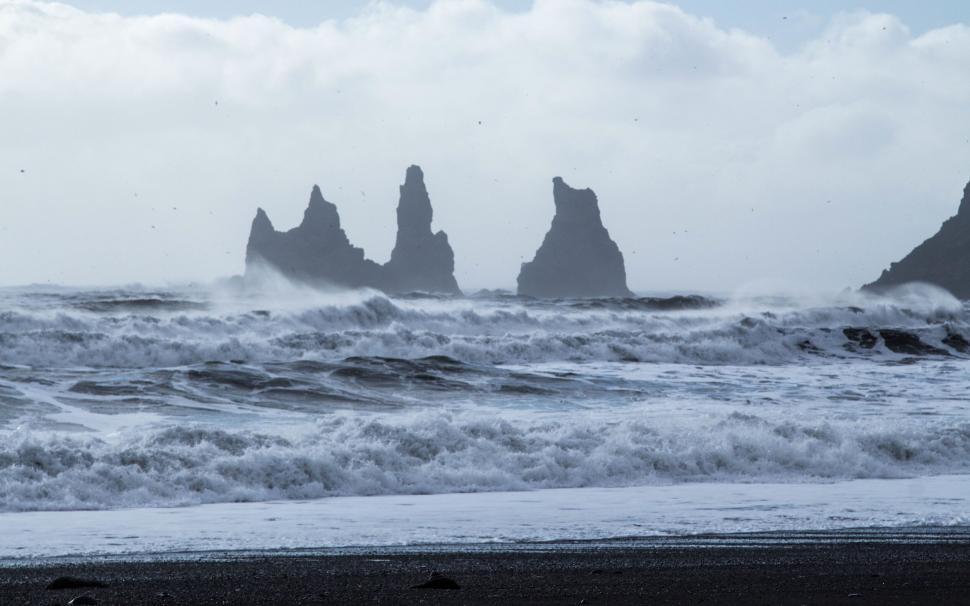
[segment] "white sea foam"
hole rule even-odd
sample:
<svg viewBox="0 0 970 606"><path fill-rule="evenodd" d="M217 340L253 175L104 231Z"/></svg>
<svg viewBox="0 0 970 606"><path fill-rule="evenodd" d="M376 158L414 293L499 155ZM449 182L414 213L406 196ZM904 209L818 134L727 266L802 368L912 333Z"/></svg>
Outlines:
<svg viewBox="0 0 970 606"><path fill-rule="evenodd" d="M407 415L334 414L318 421L312 431L287 436L183 426L102 437L98 436L7 432L0 447L0 510L88 509L310 498L330 496L466 492L723 481L821 481L851 478L892 478L931 474L966 472L970 466L970 423L944 419L883 423L875 419L824 421L736 413L664 420L644 417L638 413L496 416L490 413L428 411Z"/></svg>
<svg viewBox="0 0 970 606"><path fill-rule="evenodd" d="M597 306L568 304L548 305L525 301L393 299L371 292L308 295L274 302L263 297L239 300L209 299L200 294L197 300L132 298L131 293L108 301L83 299L74 306L39 307L9 306L0 313L0 364L47 367L170 367L233 359L255 362L302 359L332 360L352 356L382 356L407 358L444 354L470 363L501 364L565 361L626 361L716 364L779 364L818 356L891 355L878 336L879 329L903 329L942 353L961 354L945 340L953 335L970 340L970 314L953 298L931 289L905 291L894 299L849 295L812 307L785 299L732 300L712 309L660 311L604 301ZM876 344L872 349L855 347L842 329L859 328L875 331Z"/></svg>
<svg viewBox="0 0 970 606"><path fill-rule="evenodd" d="M41 512L279 501L295 506L300 499L432 494L443 504L445 494L558 489L600 495L613 488L711 486L708 501L732 486L771 481L794 486L858 479L919 478L970 472L969 378L970 313L961 303L933 288L914 288L886 297L859 295L777 297L751 291L720 299L535 301L497 294L471 298L389 297L373 292L321 292L273 282L262 292L205 289L81 291L66 289L0 291L0 510L7 519L47 521ZM964 519L964 501L933 502L928 520ZM411 540L401 528L383 528L378 543ZM570 537L560 527L504 537ZM877 524L914 521L900 512L866 518ZM584 537L607 536L611 525L603 519L583 531ZM805 527L828 527L825 519L798 518ZM811 506L796 515L828 515ZM781 519L777 516L754 524L758 530Z"/></svg>
<svg viewBox="0 0 970 606"><path fill-rule="evenodd" d="M889 526L912 541L965 537L970 501L970 475L890 480L858 480L809 485L749 484L703 484L615 488L589 488L467 494L355 497L261 503L225 503L182 508L139 508L118 511L28 512L0 513L0 527L4 528L0 558L28 558L58 556L168 554L175 557L206 551L312 549L354 546L388 546L570 540L678 535L681 547L695 534L777 531L822 531ZM799 541L824 541L831 536L795 533ZM711 536L700 538L701 545L712 546ZM774 540L793 540L788 535ZM539 549L555 548L545 543Z"/></svg>

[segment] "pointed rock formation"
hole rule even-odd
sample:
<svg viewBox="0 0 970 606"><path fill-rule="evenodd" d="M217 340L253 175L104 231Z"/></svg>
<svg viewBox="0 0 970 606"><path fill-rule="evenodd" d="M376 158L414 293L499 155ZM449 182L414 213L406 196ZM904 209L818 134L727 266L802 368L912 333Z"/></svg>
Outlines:
<svg viewBox="0 0 970 606"><path fill-rule="evenodd" d="M944 222L938 233L921 244L900 261L892 264L876 281L863 287L864 289L878 291L911 282L921 282L933 284L946 289L960 299L970 299L970 182L964 189L963 197L957 214Z"/></svg>
<svg viewBox="0 0 970 606"><path fill-rule="evenodd" d="M421 291L434 293L461 294L454 276L454 256L445 232L432 233L431 226L433 212L420 167L411 166L407 171L405 184L400 188L401 197L397 211L398 223L397 241L389 262L383 266L365 258L363 250L353 246L342 228L336 206L324 199L318 186L314 186L303 221L299 226L285 233L276 231L265 212L259 208L252 224L246 255L247 274L261 264L272 266L291 279L318 285L333 285L351 287L370 287L393 293Z"/></svg>
<svg viewBox="0 0 970 606"><path fill-rule="evenodd" d="M365 259L363 250L352 245L340 225L340 221L336 206L323 198L319 188L316 184L312 191L309 204L301 224L297 227L286 232L276 231L265 212L259 208L252 224L246 255L247 271L261 263L269 264L291 279L315 284L381 288L383 284L382 267L372 261Z"/></svg>
<svg viewBox="0 0 970 606"><path fill-rule="evenodd" d="M431 227L433 211L420 167L413 165L407 169L405 182L400 188L400 197L397 212L398 229L396 242L389 261L385 266L388 282L388 289L397 292L412 292L416 291L438 293L461 294L454 275L454 255L444 231L432 232Z"/></svg>
<svg viewBox="0 0 970 606"><path fill-rule="evenodd" d="M553 192L556 211L551 227L532 261L523 264L518 279L518 294L539 297L623 297L633 295L627 287L624 260L621 252L602 223L596 195L591 189L577 190L570 187L559 177L555 177Z"/></svg>

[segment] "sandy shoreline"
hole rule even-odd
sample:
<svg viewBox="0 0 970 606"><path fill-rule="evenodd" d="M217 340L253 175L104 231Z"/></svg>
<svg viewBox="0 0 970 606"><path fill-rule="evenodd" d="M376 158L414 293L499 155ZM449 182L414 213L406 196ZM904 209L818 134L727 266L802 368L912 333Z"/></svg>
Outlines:
<svg viewBox="0 0 970 606"><path fill-rule="evenodd" d="M656 604L737 603L804 604L863 603L896 604L956 603L970 595L970 536L966 529L928 529L818 533L779 533L566 543L386 548L350 548L317 552L177 554L123 558L51 558L40 560L6 560L0 568L0 604L64 604L77 595L89 594L100 604L327 604L339 603L423 604ZM108 583L107 588L45 590L53 579L64 574ZM410 588L427 580L434 571L454 580L462 587L458 590Z"/></svg>

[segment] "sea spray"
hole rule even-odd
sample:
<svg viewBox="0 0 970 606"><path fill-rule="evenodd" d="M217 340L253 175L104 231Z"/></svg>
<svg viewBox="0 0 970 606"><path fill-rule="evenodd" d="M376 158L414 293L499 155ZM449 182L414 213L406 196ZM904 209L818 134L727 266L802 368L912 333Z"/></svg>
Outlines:
<svg viewBox="0 0 970 606"><path fill-rule="evenodd" d="M635 412L520 416L458 412L424 411L405 415L335 414L319 419L309 431L289 436L185 426L104 436L5 432L0 447L0 510L92 509L347 496L522 490L545 488L626 486L691 482L809 482L864 478L894 478L970 471L970 423L941 419L886 422L870 419L850 421L813 421L788 415L760 415L737 412L687 419L642 418Z"/></svg>

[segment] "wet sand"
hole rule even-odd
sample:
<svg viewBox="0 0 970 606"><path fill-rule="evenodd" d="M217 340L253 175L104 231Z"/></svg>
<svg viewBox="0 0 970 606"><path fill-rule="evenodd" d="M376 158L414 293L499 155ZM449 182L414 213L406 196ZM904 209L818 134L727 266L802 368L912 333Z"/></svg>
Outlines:
<svg viewBox="0 0 970 606"><path fill-rule="evenodd" d="M0 568L0 606L27 604L63 604L80 595L89 595L99 604L263 604L277 606L288 604L807 604L970 604L970 542L966 533L943 531L929 534L858 533L818 535L758 535L656 540L458 547L446 546L391 549L349 549L316 553L203 554L129 559L51 559L31 562L6 560ZM108 583L106 588L45 590L50 581L64 574ZM461 589L415 589L411 587L426 581L434 572L456 581Z"/></svg>

